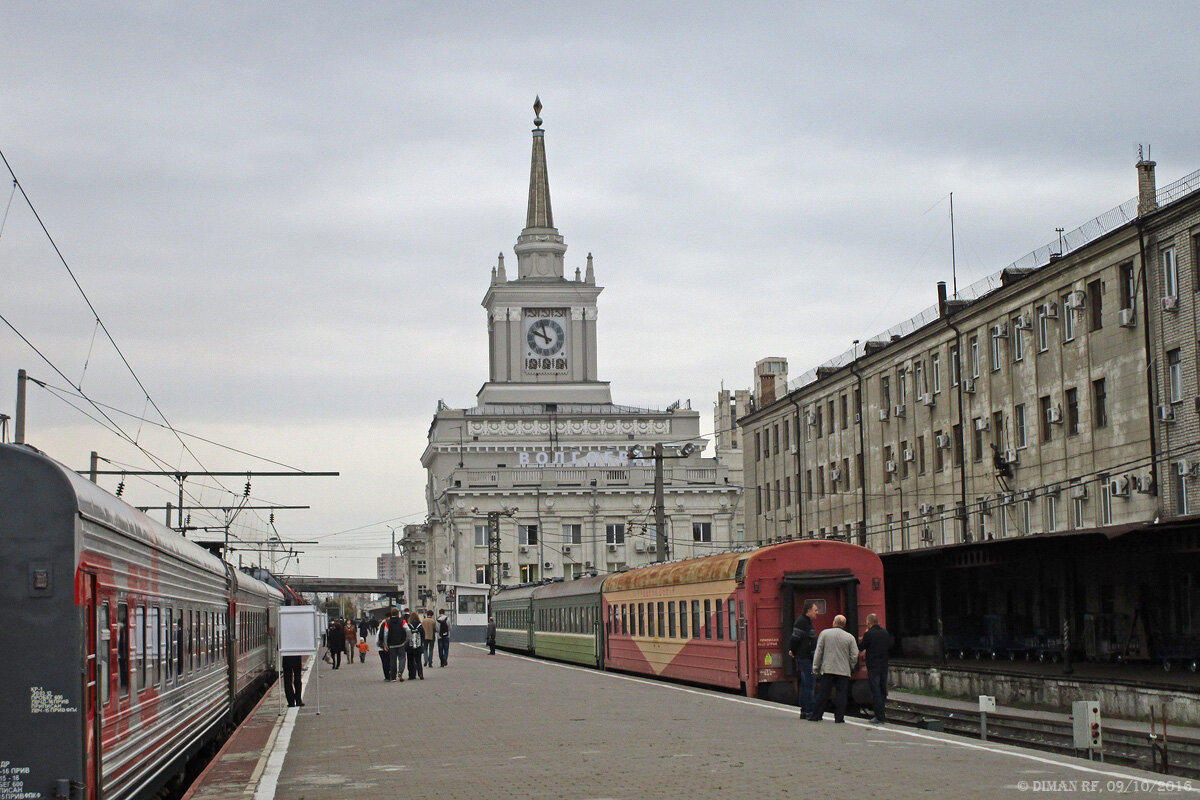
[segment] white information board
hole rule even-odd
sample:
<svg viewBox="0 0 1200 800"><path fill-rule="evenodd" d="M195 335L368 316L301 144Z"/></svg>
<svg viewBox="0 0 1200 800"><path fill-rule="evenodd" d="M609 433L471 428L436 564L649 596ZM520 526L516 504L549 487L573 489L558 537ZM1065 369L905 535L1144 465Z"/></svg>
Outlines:
<svg viewBox="0 0 1200 800"><path fill-rule="evenodd" d="M315 654L320 642L319 631L322 630L317 608L313 606L284 606L279 609L280 656L295 655L306 656Z"/></svg>

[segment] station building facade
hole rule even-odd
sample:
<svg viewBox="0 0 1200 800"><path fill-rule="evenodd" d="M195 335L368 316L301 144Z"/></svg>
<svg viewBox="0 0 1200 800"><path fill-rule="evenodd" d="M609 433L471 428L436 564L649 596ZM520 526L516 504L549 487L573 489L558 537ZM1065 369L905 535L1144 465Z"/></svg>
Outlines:
<svg viewBox="0 0 1200 800"><path fill-rule="evenodd" d="M1196 248L1200 245L1200 172L1157 191L1152 161L1138 162L1139 196L954 296L940 283L937 306L795 379L783 392L757 390L755 411L742 419L747 540L759 544L791 538L840 538L884 553L896 599L891 619L926 635L941 627L946 596L973 629L1017 627L1045 638L1058 636L1064 622L1090 632L1098 652L1137 627L1144 647L1152 627L1179 631L1194 625L1197 542L1183 530L1200 501L1197 473L1200 451L1197 298ZM1107 541L1169 523L1181 539L1159 540L1080 576L1079 568L1094 550L1090 534ZM1066 537L1082 536L1017 568L990 545L1027 537ZM1169 570L1168 588L1152 588L1163 553L1189 554ZM1147 622L1152 604L1175 609ZM949 563L964 568L942 583Z"/></svg>
<svg viewBox="0 0 1200 800"><path fill-rule="evenodd" d="M728 550L735 542L734 514L739 492L717 460L700 456L708 441L700 435L699 413L678 402L662 410L613 404L609 383L598 380L598 287L592 257L569 278L564 271L566 244L553 223L541 119L535 122L526 226L516 241L517 276L510 279L501 253L483 300L489 338L489 377L470 408L453 408L441 402L431 424L422 463L427 472L428 517L421 548L430 587L458 584L512 584L619 570L665 558L679 558ZM668 553L658 548L653 502L655 462L647 456L655 444L664 445L664 485ZM500 576L491 575L488 541L488 513L500 514Z"/></svg>

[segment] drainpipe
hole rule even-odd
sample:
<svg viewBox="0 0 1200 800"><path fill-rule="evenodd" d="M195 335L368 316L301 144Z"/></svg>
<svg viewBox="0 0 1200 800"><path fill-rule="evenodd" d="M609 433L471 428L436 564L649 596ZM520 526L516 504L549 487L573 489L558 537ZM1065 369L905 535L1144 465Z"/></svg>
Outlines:
<svg viewBox="0 0 1200 800"><path fill-rule="evenodd" d="M955 350L957 354L957 365L953 364L949 365L952 370L957 370L958 380L956 388L956 399L961 439L954 438L953 425L951 430L952 448L961 445L961 454L959 467L960 477L960 506L958 512L960 524L960 541L967 542L969 535L969 520L967 514L966 489L966 454L965 437L966 433L963 403L963 387L964 373L962 368L963 358L961 343L961 331L952 321L947 311L946 283L940 280L937 285L938 290L939 314L946 324L955 334Z"/></svg>
<svg viewBox="0 0 1200 800"><path fill-rule="evenodd" d="M862 468L859 472L859 476L862 486L860 491L861 507L861 527L859 533L859 546L867 546L866 534L867 516L867 493L868 489L866 470L865 435L865 421L863 404L864 400L863 379L861 375L857 370L857 354L850 363L850 370L856 379L858 399L857 408L859 443L859 452L862 459ZM855 339L854 345L855 349L859 342ZM855 464L856 471L860 465Z"/></svg>
<svg viewBox="0 0 1200 800"><path fill-rule="evenodd" d="M1151 454L1151 482L1154 494L1160 498L1165 495L1160 489L1158 479L1158 451L1157 438L1156 393L1157 361L1153 352L1150 324L1148 283L1146 269L1146 243L1142 219L1140 216L1135 222L1138 231L1140 260L1139 273L1141 284L1141 297L1143 310L1144 346L1147 365L1145 372L1146 390L1148 403L1149 439Z"/></svg>
<svg viewBox="0 0 1200 800"><path fill-rule="evenodd" d="M802 455L802 443L801 428L802 424L800 407L793 395L789 394L787 398L796 410L796 418L794 428L794 433L796 440L796 469L797 483L796 487L797 509L797 539L804 538L804 502L802 474L803 470Z"/></svg>

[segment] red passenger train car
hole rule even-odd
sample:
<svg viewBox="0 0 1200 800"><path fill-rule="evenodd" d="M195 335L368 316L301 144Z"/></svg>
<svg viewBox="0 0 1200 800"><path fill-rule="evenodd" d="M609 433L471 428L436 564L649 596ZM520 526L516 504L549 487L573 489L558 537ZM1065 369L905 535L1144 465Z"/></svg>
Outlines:
<svg viewBox="0 0 1200 800"><path fill-rule="evenodd" d="M847 629L858 637L864 632L866 615L873 612L886 627L882 562L875 552L857 545L827 540L799 540L742 552L727 553L644 567L613 575L604 581L602 611L606 641L605 668L739 690L749 696L785 700L794 699L794 665L786 653L792 627L806 600L817 601L820 613L814 623L818 631L830 627L836 614L846 615ZM871 699L861 658L850 685L852 700L863 705Z"/></svg>

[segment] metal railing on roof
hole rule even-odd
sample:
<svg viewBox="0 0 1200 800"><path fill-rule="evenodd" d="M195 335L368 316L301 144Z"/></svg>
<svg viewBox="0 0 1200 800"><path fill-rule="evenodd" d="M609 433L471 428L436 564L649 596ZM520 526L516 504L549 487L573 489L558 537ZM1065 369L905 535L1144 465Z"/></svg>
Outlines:
<svg viewBox="0 0 1200 800"><path fill-rule="evenodd" d="M1002 287L1004 273L1013 270L1036 270L1048 265L1052 255L1066 254L1082 247L1133 221L1137 216L1138 198L1135 197L1062 235L1061 250L1059 241L1051 242L1023 256L999 271L974 282L951 296L955 300L974 301ZM806 372L787 383L787 393L816 382L819 371L843 368L864 354L866 345L865 341ZM939 307L935 305L873 337L869 341L886 342L909 335L940 317ZM1200 189L1200 169L1156 191L1156 198L1160 209ZM754 400L759 400L757 391Z"/></svg>
<svg viewBox="0 0 1200 800"><path fill-rule="evenodd" d="M490 404L464 409L464 414L468 416L519 416L542 415L553 413L559 416L582 415L594 416L617 415L661 415L667 412L660 409L634 407L611 404L585 404L559 403L555 404L529 403L525 404Z"/></svg>

